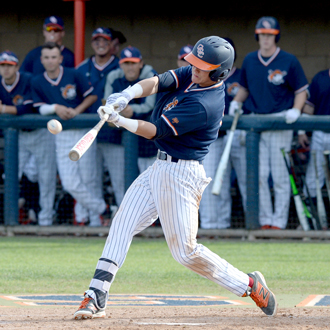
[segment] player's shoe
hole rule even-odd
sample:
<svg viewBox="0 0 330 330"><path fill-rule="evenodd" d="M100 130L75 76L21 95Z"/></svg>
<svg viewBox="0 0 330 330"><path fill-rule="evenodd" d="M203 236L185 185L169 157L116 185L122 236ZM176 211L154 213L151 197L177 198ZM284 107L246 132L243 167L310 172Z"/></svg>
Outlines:
<svg viewBox="0 0 330 330"><path fill-rule="evenodd" d="M254 301L258 307L260 307L263 312L268 316L275 316L277 312L277 308L278 306L275 295L268 288L264 277L259 271L256 271L248 274L254 281L253 287L248 287L248 289L244 296L250 296Z"/></svg>
<svg viewBox="0 0 330 330"><path fill-rule="evenodd" d="M98 308L95 303L94 299L90 298L91 297L86 296L83 301L82 301L80 306L74 315L74 319L78 320L81 319L86 319L101 318L105 317L105 308Z"/></svg>

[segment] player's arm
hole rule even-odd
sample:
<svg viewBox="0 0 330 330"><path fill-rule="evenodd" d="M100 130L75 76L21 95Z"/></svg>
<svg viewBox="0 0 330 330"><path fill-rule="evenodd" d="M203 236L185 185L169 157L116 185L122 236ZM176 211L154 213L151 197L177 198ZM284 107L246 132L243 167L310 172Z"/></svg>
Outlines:
<svg viewBox="0 0 330 330"><path fill-rule="evenodd" d="M241 86L240 87L236 95L232 101L230 103L228 113L229 115L234 116L237 109L241 109L242 107L242 105L249 95L249 91L245 88ZM241 111L242 113L242 110Z"/></svg>
<svg viewBox="0 0 330 330"><path fill-rule="evenodd" d="M82 102L74 109L77 115L82 113L94 103L95 103L97 99L97 95L89 95L84 98L83 102Z"/></svg>
<svg viewBox="0 0 330 330"><path fill-rule="evenodd" d="M15 115L17 114L17 110L16 106L2 104L1 99L0 102L0 114L10 114Z"/></svg>

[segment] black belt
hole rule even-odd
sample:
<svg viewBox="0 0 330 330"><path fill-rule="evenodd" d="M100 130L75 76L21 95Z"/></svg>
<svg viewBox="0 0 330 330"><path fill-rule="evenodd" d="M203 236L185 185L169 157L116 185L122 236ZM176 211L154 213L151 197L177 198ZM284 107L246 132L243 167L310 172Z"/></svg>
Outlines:
<svg viewBox="0 0 330 330"><path fill-rule="evenodd" d="M175 157L167 155L166 153L159 150L158 149L157 157L158 159L163 160L167 160L169 156L171 158L171 162L178 163L179 159ZM199 164L203 164L203 161L200 161L196 160Z"/></svg>

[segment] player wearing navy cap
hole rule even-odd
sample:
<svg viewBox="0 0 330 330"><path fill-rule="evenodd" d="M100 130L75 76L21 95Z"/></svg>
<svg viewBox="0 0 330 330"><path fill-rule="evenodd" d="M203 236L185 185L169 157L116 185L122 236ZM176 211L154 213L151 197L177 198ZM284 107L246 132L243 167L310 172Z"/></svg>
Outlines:
<svg viewBox="0 0 330 330"><path fill-rule="evenodd" d="M109 172L117 205L119 206L125 194L125 165L125 151L124 147L121 143L122 139L122 130L104 125L99 133L97 138L98 152L98 167L103 170L103 161ZM140 50L136 47L128 46L123 49L120 54L120 68L112 71L107 76L104 95L104 100L111 94L121 91L134 84L140 80L152 77L157 73L151 66L144 63ZM151 111L154 107L156 99L156 95L152 95L144 98L132 100L122 113L122 115L130 118L147 120ZM139 170L142 172L155 161L157 150L153 142L140 137L138 139L139 148L138 163ZM99 174L103 173L101 170Z"/></svg>
<svg viewBox="0 0 330 330"><path fill-rule="evenodd" d="M184 67L141 81L120 93L110 95L105 106L98 110L101 118L105 113L110 114L109 120L115 124L143 137L154 140L159 149L158 158L155 163L139 176L127 191L120 207L112 223L102 255L97 264L94 276L82 302L74 317L78 319L104 317L110 287L118 270L123 264L133 237L154 222L159 217L166 240L173 257L180 263L189 269L229 290L239 296L251 296L267 315L275 316L277 308L276 298L268 288L261 273L255 272L248 275L240 271L201 244L197 244L196 237L198 229L198 207L204 189L210 181L206 176L202 163L210 144L216 140L224 109L224 85L222 80L227 77L233 65L234 51L230 43L215 35L198 40L191 53L184 58L192 65ZM118 111L124 111L130 100L151 95L160 92L164 93L156 105L150 122L122 117L109 106L115 106Z"/></svg>
<svg viewBox="0 0 330 330"><path fill-rule="evenodd" d="M330 115L330 70L326 69L319 72L314 76L309 87L309 96L303 109L304 115ZM320 186L323 187L325 180L325 173L323 168L324 158L323 152L330 150L330 133L314 130L310 141L304 131L298 131L298 140L303 147L307 147L310 143L310 156L315 151L317 167L317 171L320 182ZM316 176L313 156L311 156L308 163L306 171L306 183L309 193L313 199L316 197ZM304 190L305 195L307 196L306 186L305 185Z"/></svg>
<svg viewBox="0 0 330 330"><path fill-rule="evenodd" d="M45 19L43 26L44 43L49 42L55 42L60 46L63 59L62 65L65 67L74 67L74 55L72 51L63 45L63 40L65 36L65 32L64 23L62 18L58 16L50 16ZM20 72L29 72L35 75L44 72L44 67L40 61L42 46L38 46L30 51L26 56L20 68Z"/></svg>
<svg viewBox="0 0 330 330"><path fill-rule="evenodd" d="M39 185L39 199L40 211L38 215L38 225L51 225L54 214L53 205L54 207L56 184L56 169L54 147L54 140L47 131L47 129L31 129L27 128L19 130L19 178L22 178L24 172L30 181L34 182L35 178L27 168L27 164L35 163L35 167L37 170L37 178ZM15 115L20 115L36 113L33 107L33 102L31 88L31 74L23 72L19 73L19 62L17 57L13 52L5 51L0 54L0 66L1 82L0 86L1 114L8 113ZM38 198L37 196L32 196Z"/></svg>
<svg viewBox="0 0 330 330"><path fill-rule="evenodd" d="M177 66L180 67L184 66L188 66L189 64L184 58L192 51L193 47L192 45L188 44L181 48L177 57Z"/></svg>
<svg viewBox="0 0 330 330"><path fill-rule="evenodd" d="M245 131L236 129L235 131L230 153L230 157L226 169L226 173L223 178L222 188L218 196L212 194L212 189L211 185L207 186L204 192L200 205L200 227L204 229L225 229L231 226L232 196L231 195L232 177L231 173L234 168L238 185L242 200L243 209L246 210L246 160ZM225 131L220 129L218 138L214 143L210 145L209 152L205 158L204 165L206 175L214 177L222 154L226 145L228 139ZM234 66L224 81L225 85L225 114L228 114L228 109L230 103L236 95L239 89L240 73L240 69ZM224 38L233 46L235 53L234 64L236 59L236 51L234 43L230 38Z"/></svg>
<svg viewBox="0 0 330 330"><path fill-rule="evenodd" d="M296 57L280 49L277 45L280 35L279 21L272 17L263 17L258 20L255 29L255 36L260 46L259 50L248 54L245 58L241 70L240 89L230 105L229 114L232 115L240 103L245 101L244 106L248 111L257 114L264 114L284 117L288 124L295 122L299 117L307 96L308 81L300 64ZM261 133L259 148L259 223L263 229L285 229L287 225L291 194L291 190L289 178L281 150L282 147L287 151L291 149L293 130L285 130L281 131L265 131ZM274 191L274 212L269 184L270 173L273 181Z"/></svg>
<svg viewBox="0 0 330 330"><path fill-rule="evenodd" d="M94 88L94 94L96 94L98 98L96 102L91 105L84 113L96 113L98 108L102 105L102 100L104 96L104 89L107 75L112 71L119 68L119 60L113 53L114 43L112 34L109 28L99 27L93 31L91 38L91 46L95 54L89 58L84 60L77 68L78 71L82 73ZM78 225L84 225L80 221L88 218L88 212L80 203L76 203L75 210L78 214L75 218ZM94 191L96 186L95 194L98 194L99 188L103 188L103 181L98 183L89 188ZM100 197L103 198L103 189L102 190ZM81 160L82 162L86 161L86 157ZM97 174L103 174L103 170L101 172ZM99 150L96 151L99 155Z"/></svg>
<svg viewBox="0 0 330 330"><path fill-rule="evenodd" d="M93 88L84 76L78 71L72 68L66 68L60 65L62 59L59 47L56 43L46 43L43 47L41 60L45 68L45 72L36 76L32 80L32 88L34 105L42 115L47 115L56 114L63 120L68 120L78 115L86 110L98 98L93 93ZM96 170L94 163L96 156L96 146L92 146L80 161L74 163L68 158L68 154L72 146L72 141L78 141L90 128L75 129L71 128L63 131L55 136L57 167L63 189L67 192L81 205L88 210L88 214L91 226L101 226L101 220L100 216L106 209L106 204L103 198L98 198L90 188L96 180ZM82 217L86 214L80 214Z"/></svg>

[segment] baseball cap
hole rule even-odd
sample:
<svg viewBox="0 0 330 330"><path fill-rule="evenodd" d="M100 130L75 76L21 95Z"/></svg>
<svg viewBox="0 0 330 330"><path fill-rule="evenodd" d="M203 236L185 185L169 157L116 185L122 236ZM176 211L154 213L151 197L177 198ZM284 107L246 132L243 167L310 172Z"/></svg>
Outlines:
<svg viewBox="0 0 330 330"><path fill-rule="evenodd" d="M13 52L9 51L5 51L1 53L0 54L0 64L4 64L17 65L19 61L17 57Z"/></svg>
<svg viewBox="0 0 330 330"><path fill-rule="evenodd" d="M50 16L46 18L44 22L44 28L49 31L58 29L59 30L64 30L64 23L62 18L58 16Z"/></svg>
<svg viewBox="0 0 330 330"><path fill-rule="evenodd" d="M181 60L192 51L193 47L193 46L189 44L184 46L180 49L180 51L178 55L178 59Z"/></svg>
<svg viewBox="0 0 330 330"><path fill-rule="evenodd" d="M96 29L95 29L92 34L92 40L93 40L98 37L102 37L108 40L112 40L112 34L110 30L111 29L100 27Z"/></svg>
<svg viewBox="0 0 330 330"><path fill-rule="evenodd" d="M128 62L133 62L137 63L141 61L142 60L142 56L140 52L136 47L128 46L122 50L120 55L120 59L119 63Z"/></svg>

